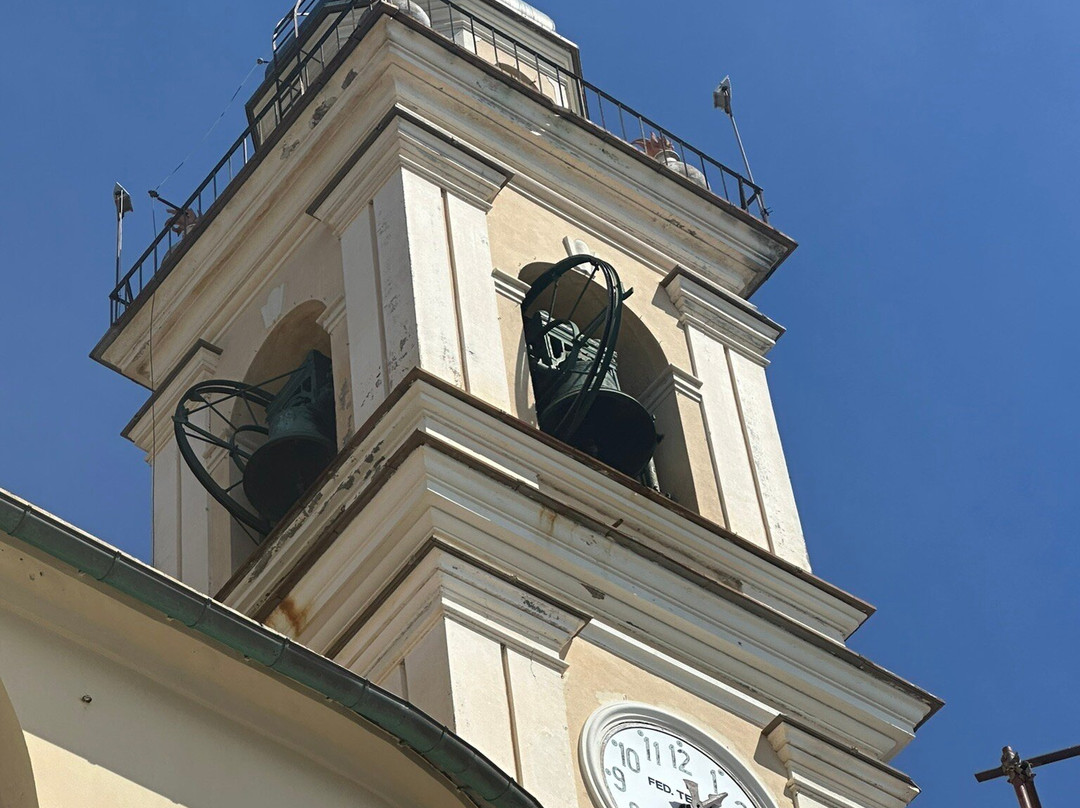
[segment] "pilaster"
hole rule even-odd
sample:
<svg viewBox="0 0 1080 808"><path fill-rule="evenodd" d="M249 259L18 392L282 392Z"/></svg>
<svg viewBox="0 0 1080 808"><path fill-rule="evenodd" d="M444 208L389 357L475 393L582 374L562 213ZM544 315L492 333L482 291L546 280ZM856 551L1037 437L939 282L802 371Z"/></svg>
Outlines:
<svg viewBox="0 0 1080 808"><path fill-rule="evenodd" d="M563 679L566 649L588 620L582 613L556 604L514 581L489 571L434 541L404 578L388 586L380 604L338 654L338 661L409 699L488 755L546 805L573 805L575 800L573 763Z"/></svg>
<svg viewBox="0 0 1080 808"><path fill-rule="evenodd" d="M213 378L221 351L213 345L200 342L193 347L171 376L164 380L126 429L125 434L146 453L153 470L153 490L155 507L153 517L153 550L155 566L203 592L211 592L215 578L221 584L232 570L214 570L211 556L210 535L210 496L188 468L177 448L172 419L177 403L185 391L195 384ZM192 417L198 425L209 429L208 411Z"/></svg>
<svg viewBox="0 0 1080 808"><path fill-rule="evenodd" d="M701 392L702 382L691 374L670 364L641 395L641 404L661 422L669 425L654 455L662 490L677 499L681 504L722 525L727 525L716 483L716 475L709 446Z"/></svg>
<svg viewBox="0 0 1080 808"><path fill-rule="evenodd" d="M726 525L735 533L808 570L808 556L765 373L768 354L784 330L749 303L680 267L668 275L663 284L680 317L696 374L700 377L704 416L716 472L716 480Z"/></svg>
<svg viewBox="0 0 1080 808"><path fill-rule="evenodd" d="M329 335L331 344L332 370L335 386L334 395L335 399L336 429L338 445L343 446L355 430L355 419L351 378L350 357L350 343L347 324L345 298L342 296L328 306L316 322Z"/></svg>
<svg viewBox="0 0 1080 808"><path fill-rule="evenodd" d="M326 223L341 237L345 282L345 308L349 325L354 426L364 422L392 389L414 368L421 368L508 412L512 405L503 361L486 213L509 176L497 166L401 108L394 107L375 130L377 134L361 145L307 211Z"/></svg>

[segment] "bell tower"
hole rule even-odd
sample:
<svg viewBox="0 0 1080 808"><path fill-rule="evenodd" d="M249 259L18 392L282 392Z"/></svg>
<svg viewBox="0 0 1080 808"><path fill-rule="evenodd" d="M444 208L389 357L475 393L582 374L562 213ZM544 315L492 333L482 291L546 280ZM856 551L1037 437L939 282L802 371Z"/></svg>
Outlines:
<svg viewBox="0 0 1080 808"><path fill-rule="evenodd" d="M660 808L711 805L900 808L918 794L913 782L887 764L941 702L844 645L873 608L812 574L768 389L766 357L784 331L749 300L797 245L769 221L759 187L584 79L576 48L545 14L519 0L300 0L274 31L274 59L247 105L248 128L111 293L112 325L92 355L152 392L124 433L146 452L154 471L154 564L415 704L482 751L550 808Z"/></svg>

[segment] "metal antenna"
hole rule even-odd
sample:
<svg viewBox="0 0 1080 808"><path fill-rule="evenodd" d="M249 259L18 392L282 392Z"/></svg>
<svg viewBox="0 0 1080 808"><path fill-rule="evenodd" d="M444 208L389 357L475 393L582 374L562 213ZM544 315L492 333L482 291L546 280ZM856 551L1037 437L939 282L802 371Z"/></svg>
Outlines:
<svg viewBox="0 0 1080 808"><path fill-rule="evenodd" d="M133 211L132 198L125 188L117 182L114 186L113 195L117 216L116 259L116 287L120 285L123 236L123 219L126 214Z"/></svg>

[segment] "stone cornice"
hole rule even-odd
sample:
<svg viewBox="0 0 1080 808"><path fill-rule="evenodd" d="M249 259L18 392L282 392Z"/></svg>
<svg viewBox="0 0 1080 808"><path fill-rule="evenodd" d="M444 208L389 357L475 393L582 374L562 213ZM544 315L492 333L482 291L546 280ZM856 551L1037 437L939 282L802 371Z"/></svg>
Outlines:
<svg viewBox="0 0 1080 808"><path fill-rule="evenodd" d="M708 538L674 505L662 503L627 478L608 477L572 450L425 374L413 374L354 438L310 499L298 506L221 595L231 606L261 619L279 619L284 612L306 615L296 629L298 639L319 648L336 647L353 621L376 601L383 586L409 568L409 560L432 535L575 610L589 614L695 669L751 694L772 707L811 717L831 738L890 756L909 741L916 726L941 705L937 699L853 652L835 638L839 622L851 621L856 607L809 585L811 577L774 558L765 555L715 528Z"/></svg>
<svg viewBox="0 0 1080 808"><path fill-rule="evenodd" d="M784 330L780 325L763 315L752 305L685 268L677 266L661 283L678 311L681 323L697 328L759 363L766 364L765 356L775 345Z"/></svg>
<svg viewBox="0 0 1080 808"><path fill-rule="evenodd" d="M340 236L396 170L407 169L486 211L512 176L509 172L439 128L421 119L399 105L395 105L375 127L366 139L346 160L343 166L307 208L307 213L327 223Z"/></svg>
<svg viewBox="0 0 1080 808"><path fill-rule="evenodd" d="M786 767L789 779L787 790L798 808L903 808L919 794L919 789L907 775L853 748L842 746L826 736L787 716L781 715L772 721L763 733Z"/></svg>
<svg viewBox="0 0 1080 808"><path fill-rule="evenodd" d="M377 680L383 679L394 665L441 620L454 621L560 673L567 669L563 658L570 643L588 621L588 617L574 610L562 607L504 576L485 569L435 539L424 547L408 573L391 582L377 598L378 607L361 614L336 647L329 649L329 655Z"/></svg>
<svg viewBox="0 0 1080 808"><path fill-rule="evenodd" d="M326 475L341 475L360 464L360 471L375 479L388 472L387 462L393 447L404 443L421 422L429 433L440 434L526 486L537 488L541 476L549 487L558 479L568 487L551 490L580 509L609 518L601 509L617 503L624 531L655 544L650 537L666 537L656 548L711 571L721 579L732 580L741 591L816 629L824 635L840 639L849 635L874 611L872 606L638 484L522 422L421 371L413 371L350 440ZM310 542L318 541L317 531L333 529L299 512L287 518L261 549L219 594L244 612L254 612L273 589L272 579L301 556ZM260 562L261 555L273 556L273 563ZM322 500L320 511L331 504Z"/></svg>
<svg viewBox="0 0 1080 808"><path fill-rule="evenodd" d="M676 659L600 621L593 619L582 630L579 638L632 663L639 668L672 683L686 691L735 715L758 727L765 727L778 715L777 711L751 696Z"/></svg>
<svg viewBox="0 0 1080 808"><path fill-rule="evenodd" d="M198 382L209 379L216 371L218 360L222 352L220 348L200 339L181 360L166 379L164 379L124 429L122 435L150 454L155 448L151 446L154 430L158 435L158 448L162 445L161 434L171 435L173 410L182 393Z"/></svg>

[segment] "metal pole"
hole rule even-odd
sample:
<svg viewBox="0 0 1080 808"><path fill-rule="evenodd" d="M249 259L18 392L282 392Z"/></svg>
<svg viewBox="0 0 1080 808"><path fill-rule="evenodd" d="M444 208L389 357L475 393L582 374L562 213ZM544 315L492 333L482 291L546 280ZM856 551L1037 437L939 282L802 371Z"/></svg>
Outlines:
<svg viewBox="0 0 1080 808"><path fill-rule="evenodd" d="M1003 750L1002 757L1002 769L1016 793L1020 808L1042 808L1034 783L1035 776L1030 763L1022 760L1018 754L1010 747L1006 746Z"/></svg>
<svg viewBox="0 0 1080 808"><path fill-rule="evenodd" d="M727 114L731 120L737 144L749 181L756 186L757 184L752 173L748 158L737 124L732 105L732 86L730 78L726 76L721 82L714 92L714 106ZM766 215L766 210L763 196L760 191L755 191L761 211Z"/></svg>
<svg viewBox="0 0 1080 808"><path fill-rule="evenodd" d="M118 212L117 217L116 259L115 272L115 279L114 288L119 286L121 271L122 250L123 230L123 215Z"/></svg>
<svg viewBox="0 0 1080 808"><path fill-rule="evenodd" d="M123 234L123 221L125 214L133 210L132 200L129 193L117 182L113 190L114 201L117 217L115 287L119 287L121 276L121 269Z"/></svg>
<svg viewBox="0 0 1080 808"><path fill-rule="evenodd" d="M744 146L739 132L733 112L729 114L733 127L734 132L744 165L747 171L748 179L756 185Z"/></svg>

